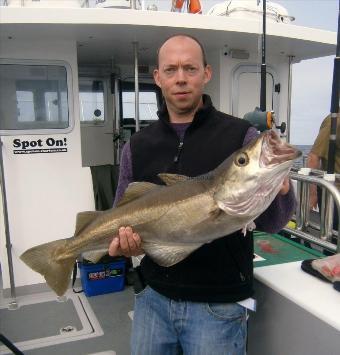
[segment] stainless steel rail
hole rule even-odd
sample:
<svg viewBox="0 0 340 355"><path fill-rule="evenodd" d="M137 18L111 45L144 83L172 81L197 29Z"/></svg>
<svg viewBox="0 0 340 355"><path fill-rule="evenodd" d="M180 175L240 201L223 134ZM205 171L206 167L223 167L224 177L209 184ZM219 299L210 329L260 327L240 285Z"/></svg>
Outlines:
<svg viewBox="0 0 340 355"><path fill-rule="evenodd" d="M8 306L11 309L16 309L17 307L16 293L13 266L12 251L12 247L10 235L9 222L8 215L7 202L5 182L4 168L3 161L3 156L2 149L3 151L1 136L0 137L0 185L2 201L1 200L3 211L4 225L4 229L6 241L6 248L7 254L8 268L10 284L11 300Z"/></svg>
<svg viewBox="0 0 340 355"><path fill-rule="evenodd" d="M334 233L333 230L333 210L334 202L337 207L339 221L340 219L340 192L334 184L334 182L328 181L324 177L320 175L320 171L311 170L311 174L318 174L317 176L309 175L309 171L301 169L299 173L291 172L290 174L290 178L297 181L297 196L298 204L296 212L296 229L286 227L283 230L291 234L316 244L324 248L333 252L340 252L340 241L339 237L340 225L338 227L338 231ZM309 184L316 184L322 188L322 200L320 214L320 226L318 229L315 223L311 223L309 213ZM307 227L311 227L317 230L320 230L319 237L316 237L307 232ZM333 237L337 237L337 244L332 243L331 241ZM335 181L335 175L333 175L334 179Z"/></svg>

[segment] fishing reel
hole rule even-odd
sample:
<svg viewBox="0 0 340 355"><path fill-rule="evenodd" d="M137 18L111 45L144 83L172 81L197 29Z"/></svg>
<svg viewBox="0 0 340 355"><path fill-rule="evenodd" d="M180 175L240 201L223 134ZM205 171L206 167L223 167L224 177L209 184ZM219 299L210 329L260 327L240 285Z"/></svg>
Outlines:
<svg viewBox="0 0 340 355"><path fill-rule="evenodd" d="M275 115L274 111L261 111L259 107L256 107L254 111L246 113L243 118L253 125L258 131L262 132L266 130L274 128L279 129L282 135L286 130L286 123L284 122L279 125L280 126L275 125Z"/></svg>

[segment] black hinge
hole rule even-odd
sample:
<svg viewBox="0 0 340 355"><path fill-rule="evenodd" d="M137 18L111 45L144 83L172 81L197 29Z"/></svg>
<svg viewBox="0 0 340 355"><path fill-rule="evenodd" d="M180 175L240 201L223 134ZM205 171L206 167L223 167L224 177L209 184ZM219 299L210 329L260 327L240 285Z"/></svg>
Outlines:
<svg viewBox="0 0 340 355"><path fill-rule="evenodd" d="M274 88L275 88L275 92L280 93L281 87L280 83L276 84Z"/></svg>

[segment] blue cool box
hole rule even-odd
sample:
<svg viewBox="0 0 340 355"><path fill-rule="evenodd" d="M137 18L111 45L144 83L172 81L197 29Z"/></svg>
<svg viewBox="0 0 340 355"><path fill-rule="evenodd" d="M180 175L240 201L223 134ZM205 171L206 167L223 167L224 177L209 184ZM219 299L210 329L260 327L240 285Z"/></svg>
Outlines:
<svg viewBox="0 0 340 355"><path fill-rule="evenodd" d="M95 264L89 263L79 263L80 275L83 289L86 296L91 296L113 292L120 291L124 289L125 279L125 260L120 260L115 262L105 263L99 263Z"/></svg>

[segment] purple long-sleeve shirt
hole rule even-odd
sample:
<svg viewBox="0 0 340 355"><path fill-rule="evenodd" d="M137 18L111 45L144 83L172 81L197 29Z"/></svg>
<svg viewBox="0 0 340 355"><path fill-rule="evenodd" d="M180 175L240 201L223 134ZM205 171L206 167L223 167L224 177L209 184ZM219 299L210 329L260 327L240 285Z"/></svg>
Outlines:
<svg viewBox="0 0 340 355"><path fill-rule="evenodd" d="M255 221L256 229L259 230L270 233L275 233L279 231L287 224L296 208L296 202L293 188L291 187L289 191L286 195L277 195L267 210L262 213ZM128 141L124 146L122 151L119 178L114 204L114 207L123 195L129 183L133 182L132 163L130 144ZM173 123L172 125L180 139L183 140L184 134L190 123ZM243 146L246 145L258 136L258 132L254 127L250 127L247 132L244 139Z"/></svg>

